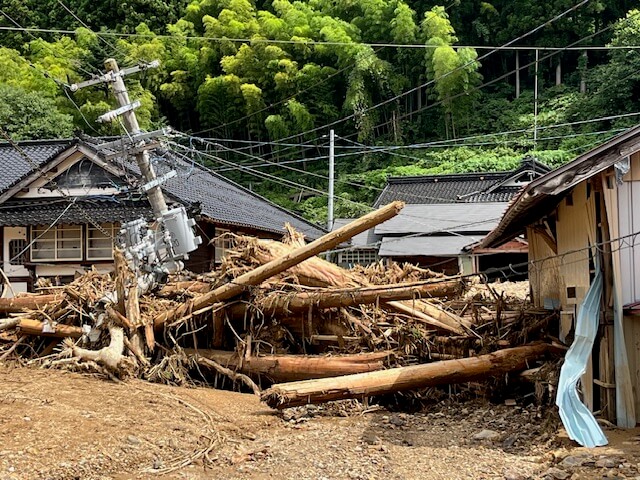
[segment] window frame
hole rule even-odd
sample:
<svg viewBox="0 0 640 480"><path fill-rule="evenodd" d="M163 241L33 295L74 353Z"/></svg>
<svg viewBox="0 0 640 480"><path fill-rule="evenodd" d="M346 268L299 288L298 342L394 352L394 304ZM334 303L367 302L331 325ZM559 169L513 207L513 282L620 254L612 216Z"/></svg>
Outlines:
<svg viewBox="0 0 640 480"><path fill-rule="evenodd" d="M84 255L83 240L84 234L83 229L83 225L65 224L59 224L51 227L43 225L31 226L29 232L30 243L29 254L29 258L32 263L45 263L54 261L73 262L83 261ZM63 242L77 242L78 248L58 246ZM78 255L71 257L60 256L62 252L74 252L77 251ZM36 254L43 252L52 252L51 256L37 258ZM66 232L77 232L78 236L69 238L62 235ZM52 248L34 248L38 243L43 244L52 244ZM46 236L44 235L52 233L54 237Z"/></svg>
<svg viewBox="0 0 640 480"><path fill-rule="evenodd" d="M114 260L113 251L113 240L118 232L119 228L115 223L108 222L100 224L101 228L110 233L111 237L112 238L100 236L99 238L91 238L91 233L94 232L101 234L100 230L93 225L87 224L85 230L85 257L87 261ZM94 240L109 241L109 256L92 256L90 252L98 250L106 250L107 247L90 247L90 240Z"/></svg>

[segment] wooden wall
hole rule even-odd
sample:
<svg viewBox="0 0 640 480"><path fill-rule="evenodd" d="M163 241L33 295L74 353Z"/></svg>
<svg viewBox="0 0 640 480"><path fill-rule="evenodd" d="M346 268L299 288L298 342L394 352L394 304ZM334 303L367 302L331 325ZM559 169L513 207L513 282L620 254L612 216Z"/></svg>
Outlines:
<svg viewBox="0 0 640 480"><path fill-rule="evenodd" d="M623 178L622 185L616 185L617 196L618 234L621 239L617 247L619 247L621 300L623 305L640 301L640 236L632 235L640 230L640 154L636 153L630 157L630 170ZM634 316L624 317L623 324L624 334L633 393L635 404L636 420L640 422L640 398L638 394L640 390L640 319ZM611 213L616 214L614 207ZM610 183L616 180L612 178Z"/></svg>
<svg viewBox="0 0 640 480"><path fill-rule="evenodd" d="M556 257L556 253L549 244L556 240L545 236L540 230L528 227L526 235L529 246L529 279L532 296L532 300L536 307L544 308L546 306L559 305L560 301L560 275L558 265L560 260Z"/></svg>
<svg viewBox="0 0 640 480"><path fill-rule="evenodd" d="M574 188L570 195L561 201L557 209L556 229L558 253L560 260L559 269L561 282L560 297L562 310L572 310L583 301L590 284L589 257L588 245L596 242L596 221L594 196L588 187L587 182L583 182Z"/></svg>

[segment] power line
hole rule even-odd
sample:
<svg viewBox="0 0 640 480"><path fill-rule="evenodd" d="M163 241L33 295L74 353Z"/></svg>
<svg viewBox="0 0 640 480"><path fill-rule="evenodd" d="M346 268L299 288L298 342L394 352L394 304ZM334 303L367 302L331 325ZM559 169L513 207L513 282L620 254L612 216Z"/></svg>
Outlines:
<svg viewBox="0 0 640 480"><path fill-rule="evenodd" d="M397 118L398 121L414 114L442 105L445 101L449 101L469 94L504 79L517 72L545 60L582 42L590 39L614 27L612 24L595 32L572 43L566 47L556 50L551 53L546 55L541 58L519 67L480 85L463 92L448 97L436 102L404 114ZM629 16L622 20L622 22L628 22L634 17L640 15L640 10L634 14ZM427 86L430 82L428 82L412 90L406 92L400 95L405 95L425 86ZM391 122L388 121L372 127L373 130L389 124ZM372 109L384 104L384 102L369 108ZM463 67L447 72L450 74ZM280 140L285 140L291 137L286 137ZM479 61L484 57L481 57L476 60ZM430 81L434 83L437 79ZM348 136L355 136L355 133ZM351 117L345 117L346 120ZM484 58L489 55L488 53ZM340 123L341 120L336 123Z"/></svg>
<svg viewBox="0 0 640 480"><path fill-rule="evenodd" d="M432 84L449 76L456 72L464 69L470 65L477 63L487 58L494 53L511 45L531 35L541 29L558 20L571 12L584 5L591 0L582 0L582 1L525 33L511 40L499 48L494 49L479 57L471 60L451 70L436 78L430 80L420 85L362 110L356 113L351 114L342 118L319 127L316 127L305 132L281 138L277 140L286 140L320 130L324 130L364 114L392 102ZM611 25L602 31L612 27ZM442 102L435 104L436 106ZM433 103L430 107L434 106Z"/></svg>
<svg viewBox="0 0 640 480"><path fill-rule="evenodd" d="M103 31L94 32L97 36L106 37L133 38L164 39L172 39L198 40L216 42L251 43L282 44L320 46L349 46L360 45L375 48L397 48L422 49L439 48L435 45L421 44L386 43L375 43L355 41L351 42L343 42L306 39L302 41L298 40L270 39L262 37L246 38L212 37L206 36L161 34L152 32L147 34ZM477 50L514 51L529 51L538 49L542 51L567 50L567 48L558 46L514 45L457 45L451 45L456 48L469 48ZM16 28L8 26L0 26L0 31L19 31L68 35L76 35L80 33L75 30L50 28L29 27L23 28ZM590 45L581 47L569 47L568 50L579 51L635 50L640 49L640 45Z"/></svg>
<svg viewBox="0 0 640 480"><path fill-rule="evenodd" d="M43 42L42 44L46 45L50 52L54 53L44 40L33 35L30 30L22 26L2 9L0 9L0 13L4 16L15 25L17 26L17 28L7 27L0 27L0 30L4 29L5 30L12 29L16 31L23 31L29 34L34 40ZM89 76L93 76L94 74L87 70L83 68L79 61L73 58L72 63L75 63L77 68L84 73ZM98 71L98 73L102 73L94 67L90 65L88 65ZM46 77L53 78L48 75L43 73Z"/></svg>
<svg viewBox="0 0 640 480"><path fill-rule="evenodd" d="M75 13L61 0L57 0L57 3L69 14L78 22L85 28L91 32L92 34L96 35L96 33ZM107 40L102 36L96 36L100 40L110 48L117 53L123 56L123 59L126 58L126 54L123 54L117 47ZM103 49L107 53L107 52Z"/></svg>

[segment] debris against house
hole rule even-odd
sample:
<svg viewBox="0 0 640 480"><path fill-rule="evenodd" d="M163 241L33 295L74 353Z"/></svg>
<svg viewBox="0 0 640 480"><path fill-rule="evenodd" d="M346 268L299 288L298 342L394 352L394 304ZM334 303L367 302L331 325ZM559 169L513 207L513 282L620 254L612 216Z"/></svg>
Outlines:
<svg viewBox="0 0 640 480"><path fill-rule="evenodd" d="M216 385L229 379L262 396L269 405L279 408L307 403L418 390L438 385L465 383L469 389L485 383L544 381L537 370L544 358L561 350L555 340L558 320L551 311L531 309L526 302L493 292L492 296L463 297L467 278L448 277L408 265L389 264L346 270L316 255L397 214L403 203L394 202L308 244L291 227L282 242L228 234L232 244L219 270L198 275L181 272L153 291L140 293L137 280L121 253L117 251L115 274L88 272L64 287L41 283L37 294L27 294L11 299L0 299L0 328L1 360L15 358L28 364L98 371L111 377L133 376L176 384L199 375ZM528 369L523 375L504 375Z"/></svg>

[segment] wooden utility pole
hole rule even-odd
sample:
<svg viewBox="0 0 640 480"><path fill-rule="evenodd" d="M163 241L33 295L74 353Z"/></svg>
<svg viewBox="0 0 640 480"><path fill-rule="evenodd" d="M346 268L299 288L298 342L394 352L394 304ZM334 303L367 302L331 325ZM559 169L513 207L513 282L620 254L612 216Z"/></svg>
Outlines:
<svg viewBox="0 0 640 480"><path fill-rule="evenodd" d="M335 132L331 128L329 136L329 174L328 197L328 207L327 230L332 232L334 220L334 189L335 167L334 144L335 146Z"/></svg>
<svg viewBox="0 0 640 480"><path fill-rule="evenodd" d="M119 106L125 110L122 114L123 121L128 132L133 136L141 132L134 109L126 109L131 103L129 97L128 92L116 60L112 58L108 58L104 63L106 70L113 73L112 89ZM159 184L148 189L147 195L153 210L155 218L160 218L168 209ZM148 184L156 181L156 175L150 161L148 152L146 149L136 153L136 160L143 177Z"/></svg>

